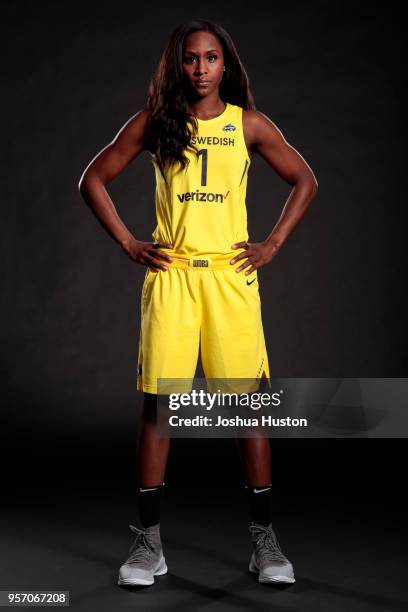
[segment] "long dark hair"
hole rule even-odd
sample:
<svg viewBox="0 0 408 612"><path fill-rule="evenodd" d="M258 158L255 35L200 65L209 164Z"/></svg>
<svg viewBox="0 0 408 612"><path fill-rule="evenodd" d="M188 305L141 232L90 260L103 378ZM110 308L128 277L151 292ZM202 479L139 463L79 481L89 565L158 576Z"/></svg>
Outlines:
<svg viewBox="0 0 408 612"><path fill-rule="evenodd" d="M249 86L249 79L230 35L220 26L209 20L197 19L180 24L170 36L149 86L147 108L150 112L149 131L149 144L162 170L176 161L184 169L188 161L183 149L195 149L190 143L191 136L197 132L197 121L188 111L187 85L182 66L183 54L183 44L186 37L193 32L202 31L210 32L218 38L223 48L225 70L219 89L221 100L249 109L255 109L254 99Z"/></svg>

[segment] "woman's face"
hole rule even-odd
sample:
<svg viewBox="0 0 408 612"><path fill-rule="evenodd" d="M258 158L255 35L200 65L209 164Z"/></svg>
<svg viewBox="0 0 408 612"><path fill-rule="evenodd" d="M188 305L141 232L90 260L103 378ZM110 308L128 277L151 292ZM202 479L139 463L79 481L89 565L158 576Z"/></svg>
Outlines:
<svg viewBox="0 0 408 612"><path fill-rule="evenodd" d="M198 31L193 33L186 37L183 47L183 71L193 91L200 97L205 97L217 90L222 79L224 71L224 59L222 46L217 37L208 32L202 31Z"/></svg>

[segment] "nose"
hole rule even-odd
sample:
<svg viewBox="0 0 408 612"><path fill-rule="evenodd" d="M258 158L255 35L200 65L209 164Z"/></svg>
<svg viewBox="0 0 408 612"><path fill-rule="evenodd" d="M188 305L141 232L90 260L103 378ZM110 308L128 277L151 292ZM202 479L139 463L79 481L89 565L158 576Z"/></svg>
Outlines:
<svg viewBox="0 0 408 612"><path fill-rule="evenodd" d="M204 59L203 59L197 61L195 72L198 75L200 75L207 72L206 71L205 63Z"/></svg>

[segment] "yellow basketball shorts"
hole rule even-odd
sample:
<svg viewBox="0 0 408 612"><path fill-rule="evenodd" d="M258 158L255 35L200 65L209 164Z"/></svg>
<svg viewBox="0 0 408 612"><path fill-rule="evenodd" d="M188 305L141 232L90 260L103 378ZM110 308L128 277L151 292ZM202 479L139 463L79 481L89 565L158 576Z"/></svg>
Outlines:
<svg viewBox="0 0 408 612"><path fill-rule="evenodd" d="M202 366L206 379L259 379L266 378L269 385L269 366L262 322L257 269L247 276L244 271L234 272L244 260L229 264L234 255L213 258L199 257L188 258L176 257L171 252L174 262L166 262L167 270L154 271L147 269L141 295L141 321L138 356L137 389L153 394L162 393L161 380L158 387L158 379L181 379L193 381L200 352ZM182 392L191 390L191 385ZM177 391L172 386L170 392Z"/></svg>

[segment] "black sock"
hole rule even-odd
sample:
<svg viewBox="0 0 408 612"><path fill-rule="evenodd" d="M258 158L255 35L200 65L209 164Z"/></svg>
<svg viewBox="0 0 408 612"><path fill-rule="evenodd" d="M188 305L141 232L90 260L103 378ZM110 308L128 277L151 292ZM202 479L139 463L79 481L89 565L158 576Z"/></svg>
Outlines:
<svg viewBox="0 0 408 612"><path fill-rule="evenodd" d="M143 528L147 528L160 522L160 503L161 491L165 483L163 483L155 487L138 487L138 505L140 521Z"/></svg>
<svg viewBox="0 0 408 612"><path fill-rule="evenodd" d="M246 485L247 496L249 504L251 517L251 521L265 526L268 526L271 521L271 504L272 492L271 485L266 485L255 487Z"/></svg>

